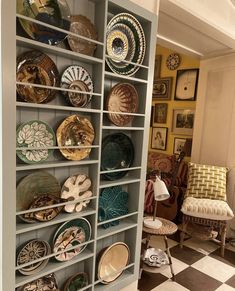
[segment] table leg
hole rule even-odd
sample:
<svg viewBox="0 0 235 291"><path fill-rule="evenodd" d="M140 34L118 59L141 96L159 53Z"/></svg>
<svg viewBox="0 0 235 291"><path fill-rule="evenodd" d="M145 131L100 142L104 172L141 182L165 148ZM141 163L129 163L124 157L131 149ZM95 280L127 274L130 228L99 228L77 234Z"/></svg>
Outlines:
<svg viewBox="0 0 235 291"><path fill-rule="evenodd" d="M168 243L167 236L164 236L165 245L166 249L166 251L168 258L171 271L172 276L172 280L175 281L175 275L173 269L171 256Z"/></svg>
<svg viewBox="0 0 235 291"><path fill-rule="evenodd" d="M140 268L139 275L139 279L141 279L141 276L142 274L144 261L143 260L145 256L147 250L149 246L150 241L150 237L151 237L148 233L146 237L146 242L145 242L143 251L143 255L140 262Z"/></svg>

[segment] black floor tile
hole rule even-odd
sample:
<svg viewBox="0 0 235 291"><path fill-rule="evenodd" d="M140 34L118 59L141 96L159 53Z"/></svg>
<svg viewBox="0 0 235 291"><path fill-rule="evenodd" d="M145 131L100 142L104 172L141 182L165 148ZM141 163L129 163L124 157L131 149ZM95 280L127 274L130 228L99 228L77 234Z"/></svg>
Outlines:
<svg viewBox="0 0 235 291"><path fill-rule="evenodd" d="M138 283L138 289L141 291L149 291L151 290L162 283L168 280L168 278L163 275L159 273L152 273L143 271L142 274L141 278Z"/></svg>
<svg viewBox="0 0 235 291"><path fill-rule="evenodd" d="M222 283L211 277L191 267L189 267L176 275L176 282L181 285L190 290L191 291L213 291L217 289Z"/></svg>
<svg viewBox="0 0 235 291"><path fill-rule="evenodd" d="M235 290L235 274L234 276L230 278L230 279L225 282L226 284L234 288Z"/></svg>
<svg viewBox="0 0 235 291"><path fill-rule="evenodd" d="M176 246L171 248L170 251L172 256L181 261L189 265L191 265L205 256L205 255L192 249L185 246L181 249L179 245Z"/></svg>

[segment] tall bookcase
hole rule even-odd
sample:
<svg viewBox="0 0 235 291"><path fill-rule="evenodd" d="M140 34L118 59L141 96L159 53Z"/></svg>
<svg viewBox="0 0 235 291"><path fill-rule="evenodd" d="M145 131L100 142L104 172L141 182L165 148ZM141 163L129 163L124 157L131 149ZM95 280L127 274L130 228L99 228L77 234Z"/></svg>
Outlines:
<svg viewBox="0 0 235 291"><path fill-rule="evenodd" d="M2 1L1 21L2 27L1 82L2 106L1 110L2 118L1 151L2 175L2 238L1 242L2 258L2 290L14 290L18 287L50 273L55 273L61 291L66 279L80 271L88 272L89 278L89 285L81 290L119 290L138 279L142 226L144 193L150 114L155 52L157 23L156 16L127 0L67 0L73 14L81 14L86 16L95 24L98 34L97 49L93 57L80 54L61 47L52 46L16 35L15 22L20 15L16 14L16 0ZM61 75L65 68L72 64L81 65L89 71L94 83L94 92L90 106L86 108L81 108L68 106L61 96L59 88L56 89L58 96L48 104L36 104L17 101L16 94L16 57L21 53L35 48L45 53L53 59ZM85 173L91 178L93 195L90 204L84 211L77 213L61 213L54 219L49 222L28 224L21 222L18 218L20 213L16 211L16 185L22 177L40 170L44 170L54 175L61 184L71 175L80 172ZM62 157L56 145L53 157L43 163L31 165L25 164L16 159L16 125L34 119L46 122L55 130L63 119L73 114L77 114L88 118L93 124L95 131L95 137L89 157L80 161L69 161ZM85 250L70 261L64 262L57 262L53 261L54 254L49 255L50 259L48 265L40 272L31 276L25 276L18 274L16 266L16 248L23 243L31 239L37 238L50 242L53 234L58 226L65 222L79 217L85 217L91 223L92 235ZM119 75L109 71L105 63L107 57L105 45L106 25L113 16L122 12L132 13L139 21L144 29L146 40L146 51L144 60L136 74L130 77ZM135 156L133 165L128 170L128 174L123 178L113 181L103 180L100 168L102 140L107 134L122 132L130 137L135 147ZM124 127L118 127L111 124L107 118L107 113L104 109L104 99L110 89L117 83L122 81L132 83L138 92L139 96L139 108L132 122ZM130 261L119 278L110 284L104 286L97 278L97 255L103 248L119 241L125 242L130 247ZM119 185L129 193L128 214L119 218L120 224L104 230L98 222L98 205L99 195L103 188Z"/></svg>

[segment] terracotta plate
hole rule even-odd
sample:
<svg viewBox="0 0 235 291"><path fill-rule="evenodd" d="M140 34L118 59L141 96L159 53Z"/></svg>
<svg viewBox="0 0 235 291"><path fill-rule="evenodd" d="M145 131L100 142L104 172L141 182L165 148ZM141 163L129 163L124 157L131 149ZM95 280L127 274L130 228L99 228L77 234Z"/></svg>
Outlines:
<svg viewBox="0 0 235 291"><path fill-rule="evenodd" d="M55 291L59 291L58 286L54 273L53 273L51 274L50 274L35 280L26 284L22 287L17 288L17 291L42 291L46 290Z"/></svg>
<svg viewBox="0 0 235 291"><path fill-rule="evenodd" d="M102 280L101 283L106 284L110 283L114 281L123 273L122 268L124 268L128 265L130 256L130 253L129 248L125 243L121 242L117 242L102 251L101 250L102 254L99 260L98 267L98 279ZM119 272L117 271L120 270Z"/></svg>
<svg viewBox="0 0 235 291"><path fill-rule="evenodd" d="M29 83L42 85L49 86L59 86L59 73L55 64L51 58L42 52L34 50L23 53L17 57L16 80L19 82ZM17 91L20 96L24 101L32 103L46 103L52 100L55 96L56 91L49 89L35 87L23 85L17 85Z"/></svg>
<svg viewBox="0 0 235 291"><path fill-rule="evenodd" d="M95 26L94 26L88 18L82 15L75 15L71 16L71 22L70 31L76 34L95 40L97 40L97 34ZM88 55L93 56L96 48L96 44L70 35L68 35L68 42L71 49L73 51L84 54Z"/></svg>
<svg viewBox="0 0 235 291"><path fill-rule="evenodd" d="M112 112L131 113L136 113L138 109L138 94L134 86L128 83L117 83L111 90L107 98L106 103L105 109L109 111L108 116L111 122L118 126L123 126L127 124L132 121L134 117L130 115L127 115L115 113L110 113Z"/></svg>
<svg viewBox="0 0 235 291"><path fill-rule="evenodd" d="M70 146L91 146L94 139L94 129L90 121L86 118L76 115L71 115L64 120L57 129L56 135L57 137L57 142L59 147ZM92 148L83 148L71 149L60 149L60 151L64 157L70 160L80 160L86 158L89 154Z"/></svg>
<svg viewBox="0 0 235 291"><path fill-rule="evenodd" d="M70 24L70 12L68 4L65 0L56 0L52 1L44 0L37 1L21 0L17 0L17 13L31 18L63 29L65 30L69 30ZM67 35L67 34L55 30L23 19L19 18L19 21L24 30L32 39L45 43L52 45L56 45L64 39Z"/></svg>

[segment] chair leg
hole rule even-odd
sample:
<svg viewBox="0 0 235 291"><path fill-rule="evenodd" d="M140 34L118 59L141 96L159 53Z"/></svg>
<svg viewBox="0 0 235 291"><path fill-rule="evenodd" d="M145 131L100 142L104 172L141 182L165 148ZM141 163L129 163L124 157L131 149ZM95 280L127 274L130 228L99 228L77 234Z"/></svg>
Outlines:
<svg viewBox="0 0 235 291"><path fill-rule="evenodd" d="M183 245L186 231L187 227L187 225L188 223L183 220L182 225L182 229L180 233L180 248L183 248Z"/></svg>
<svg viewBox="0 0 235 291"><path fill-rule="evenodd" d="M226 240L226 234L227 228L226 230L226 225L223 225L221 231L221 257L224 257L225 244Z"/></svg>
<svg viewBox="0 0 235 291"><path fill-rule="evenodd" d="M164 236L165 245L166 249L166 251L168 258L171 271L172 276L172 280L175 281L175 275L173 270L172 261L171 255L170 252L168 243L167 236Z"/></svg>

